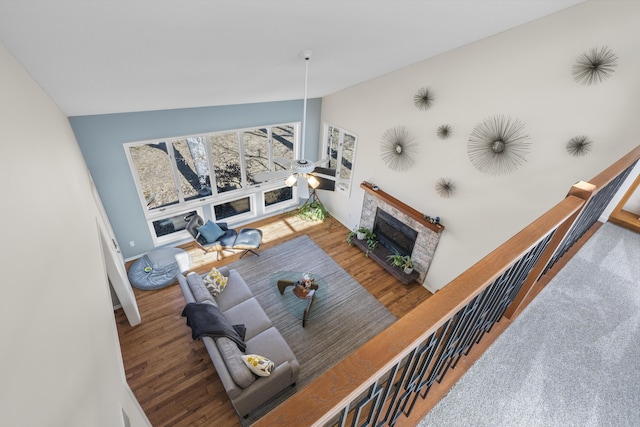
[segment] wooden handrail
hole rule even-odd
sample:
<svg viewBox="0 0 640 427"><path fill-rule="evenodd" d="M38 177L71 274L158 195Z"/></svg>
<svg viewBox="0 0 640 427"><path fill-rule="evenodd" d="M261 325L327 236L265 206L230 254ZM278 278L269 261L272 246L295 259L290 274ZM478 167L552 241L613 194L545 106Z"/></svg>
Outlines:
<svg viewBox="0 0 640 427"><path fill-rule="evenodd" d="M456 278L440 291L389 327L254 424L258 426L286 425L307 426L334 424L337 417L347 417L348 409L363 395L372 394L382 399L391 398L391 405L406 415L408 399L415 401L420 390L414 390L425 378L423 371L408 378L399 370L413 368L422 363L431 370L428 380L433 382L433 375L440 376L440 363L447 363L446 369L457 363L460 353L450 357L445 353L455 347L445 346L456 331L448 328L459 325L475 327L485 319L471 307L483 297L483 302L492 296L491 292L498 289L508 272L521 268L525 269L525 274L508 308L498 315L498 322L503 314L508 318L516 313L553 255L557 257L561 245L590 225L615 192L640 156L640 145L588 182L580 182L572 186L566 198ZM376 406L376 417L389 417L384 401ZM434 342L434 337L438 339L436 350L426 356L425 350ZM533 266L522 262L534 253ZM404 390L414 397L398 397ZM387 375L391 376L384 387L380 384ZM461 339L469 340L470 336L462 334ZM386 424L393 424L394 420L386 419ZM485 333L482 328L473 330Z"/></svg>
<svg viewBox="0 0 640 427"><path fill-rule="evenodd" d="M454 314L475 297L505 269L509 267L517 256L526 253L533 245L579 210L585 201L570 195L553 208L459 276L445 287L325 373L254 424L256 426L288 425L303 426L321 425L333 418L338 410L368 388L370 379L378 377L403 358L422 341L439 328ZM416 328L417 324L427 328Z"/></svg>
<svg viewBox="0 0 640 427"><path fill-rule="evenodd" d="M595 177L588 181L589 183L594 185L598 189L604 188L608 184L617 177L625 170L627 169L640 159L640 144L624 156L607 168L601 172Z"/></svg>

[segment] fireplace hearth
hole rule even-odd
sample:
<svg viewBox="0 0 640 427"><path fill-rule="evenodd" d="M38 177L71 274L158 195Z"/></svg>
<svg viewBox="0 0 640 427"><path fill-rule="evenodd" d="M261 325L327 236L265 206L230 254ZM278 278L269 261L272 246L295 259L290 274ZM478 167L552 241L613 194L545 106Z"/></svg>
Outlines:
<svg viewBox="0 0 640 427"><path fill-rule="evenodd" d="M444 229L443 224L434 224L425 219L422 213L400 201L372 184L364 181L361 186L365 191L360 221L359 225L366 227L374 231L380 246L384 247L386 252L391 254L410 255L414 265L414 272L419 273L416 280L423 284L433 258L441 233ZM387 260L382 256L378 262L382 264Z"/></svg>

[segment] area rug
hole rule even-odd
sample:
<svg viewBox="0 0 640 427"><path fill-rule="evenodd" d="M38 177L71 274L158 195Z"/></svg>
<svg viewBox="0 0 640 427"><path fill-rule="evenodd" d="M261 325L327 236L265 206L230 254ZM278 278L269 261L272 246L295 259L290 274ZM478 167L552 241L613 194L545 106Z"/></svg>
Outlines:
<svg viewBox="0 0 640 427"><path fill-rule="evenodd" d="M292 349L301 366L299 378L296 386L288 389L272 401L253 412L248 419L240 421L246 426L251 424L365 343L396 321L396 317L390 312L308 237L304 235L263 251L257 256L246 257L229 265L243 276L261 306ZM270 274L278 271L297 271L318 274L324 278L328 289L321 304L314 303L313 310L319 309L303 328L301 319L296 317L283 305L282 298L270 283Z"/></svg>

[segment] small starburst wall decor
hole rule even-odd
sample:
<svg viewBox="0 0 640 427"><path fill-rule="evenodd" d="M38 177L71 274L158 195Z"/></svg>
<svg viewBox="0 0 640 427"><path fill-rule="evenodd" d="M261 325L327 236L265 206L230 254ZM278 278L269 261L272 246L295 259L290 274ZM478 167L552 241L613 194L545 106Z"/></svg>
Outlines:
<svg viewBox="0 0 640 427"><path fill-rule="evenodd" d="M591 150L591 146L593 142L589 137L585 135L581 135L570 139L566 145L566 149L569 154L576 157L584 156Z"/></svg>
<svg viewBox="0 0 640 427"><path fill-rule="evenodd" d="M416 152L417 143L404 126L397 126L387 130L384 134L380 142L381 156L383 160L390 169L398 171L409 169L414 164L414 160L413 156Z"/></svg>
<svg viewBox="0 0 640 427"><path fill-rule="evenodd" d="M430 88L424 87L418 90L414 96L414 104L418 109L422 110L426 110L430 109L434 100L433 94Z"/></svg>
<svg viewBox="0 0 640 427"><path fill-rule="evenodd" d="M449 198L455 193L456 189L456 185L451 179L447 178L441 178L436 182L435 187L436 191L441 197L445 198Z"/></svg>
<svg viewBox="0 0 640 427"><path fill-rule="evenodd" d="M591 85L599 83L610 77L614 72L618 61L618 57L612 50L605 46L597 48L593 48L578 57L572 71L573 77L576 82L586 85Z"/></svg>
<svg viewBox="0 0 640 427"><path fill-rule="evenodd" d="M449 138L451 136L452 130L451 126L447 124L442 124L444 125L439 126L437 130L437 134L439 138L444 140L445 139Z"/></svg>

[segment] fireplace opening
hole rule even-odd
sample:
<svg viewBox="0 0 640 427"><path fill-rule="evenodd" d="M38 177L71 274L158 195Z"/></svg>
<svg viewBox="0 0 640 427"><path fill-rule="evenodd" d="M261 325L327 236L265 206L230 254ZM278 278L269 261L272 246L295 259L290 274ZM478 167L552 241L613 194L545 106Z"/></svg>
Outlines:
<svg viewBox="0 0 640 427"><path fill-rule="evenodd" d="M418 232L414 230L404 223L383 210L377 207L373 230L379 243L393 253L397 253L404 256L412 254Z"/></svg>

